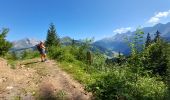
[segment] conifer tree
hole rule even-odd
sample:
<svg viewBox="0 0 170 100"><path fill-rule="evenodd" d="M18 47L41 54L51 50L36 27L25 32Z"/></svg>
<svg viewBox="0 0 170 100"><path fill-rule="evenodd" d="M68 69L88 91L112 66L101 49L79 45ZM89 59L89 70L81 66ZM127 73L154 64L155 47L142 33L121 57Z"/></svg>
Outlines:
<svg viewBox="0 0 170 100"><path fill-rule="evenodd" d="M147 36L145 44L145 47L148 47L151 43L152 39L151 41L150 33L148 33Z"/></svg>
<svg viewBox="0 0 170 100"><path fill-rule="evenodd" d="M154 35L156 35L154 39L154 42L156 42L160 40L160 32L157 30L156 34Z"/></svg>
<svg viewBox="0 0 170 100"><path fill-rule="evenodd" d="M47 47L55 46L59 46L60 42L60 40L57 34L55 26L53 23L51 23L47 33L46 44Z"/></svg>
<svg viewBox="0 0 170 100"><path fill-rule="evenodd" d="M158 74L162 76L166 75L167 71L167 64L168 62L167 57L167 53L166 51L167 47L167 43L162 40L161 39L159 30L158 32L157 30L156 35L154 39L154 42L150 48L148 48L149 52L149 60L148 58L149 65L148 69L152 70L153 74Z"/></svg>
<svg viewBox="0 0 170 100"><path fill-rule="evenodd" d="M75 40L73 38L72 41L71 45L74 46L75 46Z"/></svg>

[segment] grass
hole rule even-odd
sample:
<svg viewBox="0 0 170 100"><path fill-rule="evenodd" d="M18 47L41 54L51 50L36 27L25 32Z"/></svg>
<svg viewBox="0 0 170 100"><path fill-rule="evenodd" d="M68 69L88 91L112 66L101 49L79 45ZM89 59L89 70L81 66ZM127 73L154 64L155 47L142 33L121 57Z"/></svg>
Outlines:
<svg viewBox="0 0 170 100"><path fill-rule="evenodd" d="M7 63L9 64L11 69L16 69L17 65L17 61L13 60L8 60Z"/></svg>
<svg viewBox="0 0 170 100"><path fill-rule="evenodd" d="M90 73L87 71L92 69L88 69L86 64L83 63L79 61L76 61L71 63L63 61L64 62L61 62L59 63L59 67L73 76L73 78L86 86L93 83L98 79L105 74L107 73L103 72L100 72L100 73L96 71L97 72L93 71L93 72L91 71Z"/></svg>
<svg viewBox="0 0 170 100"><path fill-rule="evenodd" d="M13 100L21 100L21 97L19 96L15 96L14 95Z"/></svg>
<svg viewBox="0 0 170 100"><path fill-rule="evenodd" d="M66 95L67 95L65 91L63 90L59 90L61 91L58 91L56 95L58 96L56 96L57 100L66 100Z"/></svg>

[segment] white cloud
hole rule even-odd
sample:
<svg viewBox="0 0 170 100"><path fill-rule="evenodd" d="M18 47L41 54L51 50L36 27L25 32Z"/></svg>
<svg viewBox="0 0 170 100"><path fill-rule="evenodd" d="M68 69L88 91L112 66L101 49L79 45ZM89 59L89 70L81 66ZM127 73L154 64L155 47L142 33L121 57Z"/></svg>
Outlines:
<svg viewBox="0 0 170 100"><path fill-rule="evenodd" d="M119 34L128 32L128 31L132 30L132 27L129 27L125 28L120 28L113 31L115 33L119 33Z"/></svg>
<svg viewBox="0 0 170 100"><path fill-rule="evenodd" d="M162 18L166 18L166 17L170 16L170 10L163 12L159 12L154 15L156 16L151 17L148 21L148 23L154 24L159 23Z"/></svg>

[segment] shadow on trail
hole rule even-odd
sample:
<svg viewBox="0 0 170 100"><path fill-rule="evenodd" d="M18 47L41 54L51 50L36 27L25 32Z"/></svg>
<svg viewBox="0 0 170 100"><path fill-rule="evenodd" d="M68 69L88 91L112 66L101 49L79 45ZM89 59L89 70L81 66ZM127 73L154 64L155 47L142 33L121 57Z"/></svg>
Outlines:
<svg viewBox="0 0 170 100"><path fill-rule="evenodd" d="M39 95L37 99L44 100L58 100L58 99L54 93L54 88L52 84L48 83L45 83L41 84L39 88L40 88L39 93Z"/></svg>
<svg viewBox="0 0 170 100"><path fill-rule="evenodd" d="M29 65L39 63L41 61L36 61L32 62L24 63L21 65Z"/></svg>

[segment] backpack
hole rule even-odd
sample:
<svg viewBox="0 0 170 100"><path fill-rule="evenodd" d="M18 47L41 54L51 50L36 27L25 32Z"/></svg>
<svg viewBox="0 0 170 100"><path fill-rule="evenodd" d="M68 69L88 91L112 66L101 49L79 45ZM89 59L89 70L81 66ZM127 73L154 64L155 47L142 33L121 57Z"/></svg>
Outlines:
<svg viewBox="0 0 170 100"><path fill-rule="evenodd" d="M39 43L38 45L36 45L38 51L40 52L41 50Z"/></svg>

